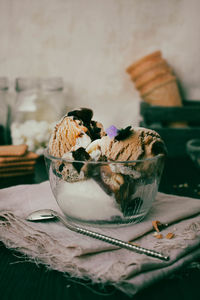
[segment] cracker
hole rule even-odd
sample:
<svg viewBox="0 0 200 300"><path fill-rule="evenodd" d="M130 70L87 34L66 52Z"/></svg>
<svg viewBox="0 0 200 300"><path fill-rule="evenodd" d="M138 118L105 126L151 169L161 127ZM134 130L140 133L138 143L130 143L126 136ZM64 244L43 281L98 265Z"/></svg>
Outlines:
<svg viewBox="0 0 200 300"><path fill-rule="evenodd" d="M23 144L19 145L6 145L0 146L0 156L6 157L13 156L21 156L25 155L26 151L27 153L28 146L26 144Z"/></svg>
<svg viewBox="0 0 200 300"><path fill-rule="evenodd" d="M35 160L40 156L33 152L28 151L25 155L21 156L16 156L4 157L0 157L0 163L16 162L22 161L26 161Z"/></svg>
<svg viewBox="0 0 200 300"><path fill-rule="evenodd" d="M3 173L1 174L0 172L0 178L15 177L22 176L33 175L34 173L33 169L32 171L15 172Z"/></svg>
<svg viewBox="0 0 200 300"><path fill-rule="evenodd" d="M6 167L0 168L0 174L13 172L24 171L34 171L34 166L20 166L16 167L12 167L8 168Z"/></svg>
<svg viewBox="0 0 200 300"><path fill-rule="evenodd" d="M13 161L9 162L10 161L6 162L2 162L2 164L0 161L0 168L6 167L7 168L13 167L24 166L32 166L36 164L36 160L32 160L28 161L24 161L12 162Z"/></svg>

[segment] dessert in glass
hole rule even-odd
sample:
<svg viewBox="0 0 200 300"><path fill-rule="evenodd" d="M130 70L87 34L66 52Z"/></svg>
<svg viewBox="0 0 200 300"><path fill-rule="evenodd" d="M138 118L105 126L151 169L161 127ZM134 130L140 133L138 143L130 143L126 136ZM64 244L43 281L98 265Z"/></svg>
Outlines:
<svg viewBox="0 0 200 300"><path fill-rule="evenodd" d="M140 127L133 127L129 126L123 129L118 129L114 126L111 126L105 131L102 124L93 120L93 113L91 109L83 108L69 112L56 125L50 139L48 148L44 152L51 187L52 191L59 206L67 218L73 221L94 225L114 226L131 224L140 222L149 211L156 196L163 168L166 151L165 145L158 133L152 130Z"/></svg>

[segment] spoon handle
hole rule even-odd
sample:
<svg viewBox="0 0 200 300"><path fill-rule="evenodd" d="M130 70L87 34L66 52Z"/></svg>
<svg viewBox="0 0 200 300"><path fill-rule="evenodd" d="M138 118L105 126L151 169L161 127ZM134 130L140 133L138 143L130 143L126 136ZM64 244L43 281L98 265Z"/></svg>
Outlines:
<svg viewBox="0 0 200 300"><path fill-rule="evenodd" d="M142 254L156 258L166 261L170 260L169 259L169 256L166 256L159 252L145 248L117 239L93 231L83 228L82 228L77 225L69 223L61 216L57 215L57 218L69 229L78 233L91 237L96 239L101 240L110 244L136 252Z"/></svg>

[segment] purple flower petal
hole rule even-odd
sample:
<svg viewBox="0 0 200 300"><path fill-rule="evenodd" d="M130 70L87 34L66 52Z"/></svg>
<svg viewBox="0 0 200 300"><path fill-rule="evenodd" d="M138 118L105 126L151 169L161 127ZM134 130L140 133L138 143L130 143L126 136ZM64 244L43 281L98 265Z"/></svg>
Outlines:
<svg viewBox="0 0 200 300"><path fill-rule="evenodd" d="M118 129L113 125L112 125L107 129L106 130L107 135L111 138L116 137L118 133Z"/></svg>

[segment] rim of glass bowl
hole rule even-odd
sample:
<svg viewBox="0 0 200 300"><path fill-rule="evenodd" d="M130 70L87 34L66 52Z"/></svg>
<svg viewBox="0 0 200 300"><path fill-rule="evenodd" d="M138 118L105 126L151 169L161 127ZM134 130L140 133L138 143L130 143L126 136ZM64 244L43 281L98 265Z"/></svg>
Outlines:
<svg viewBox="0 0 200 300"><path fill-rule="evenodd" d="M192 139L187 142L187 147L188 151L200 151L200 139ZM194 145L197 144L199 145Z"/></svg>
<svg viewBox="0 0 200 300"><path fill-rule="evenodd" d="M48 158L48 159L62 161L69 163L81 163L98 164L115 164L134 163L150 161L155 161L159 158L163 157L164 159L165 155L166 154L159 154L153 157L149 158L135 160L123 161L110 161L112 160L106 161L96 161L92 160L90 161L72 160L65 159L61 157L56 157L49 154L48 149L49 148L45 148L44 151L44 156Z"/></svg>

